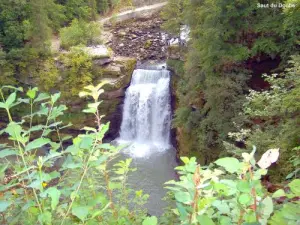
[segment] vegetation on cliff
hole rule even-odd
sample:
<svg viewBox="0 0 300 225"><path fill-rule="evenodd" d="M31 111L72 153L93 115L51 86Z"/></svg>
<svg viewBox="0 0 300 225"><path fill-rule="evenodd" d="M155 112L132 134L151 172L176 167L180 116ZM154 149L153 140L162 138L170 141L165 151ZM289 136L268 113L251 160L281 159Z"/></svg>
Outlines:
<svg viewBox="0 0 300 225"><path fill-rule="evenodd" d="M169 60L169 64L177 74L174 84L177 101L173 127L177 128L178 147L181 154L190 157L181 157L182 164L176 168L180 179L167 182L165 187L170 190L165 199L171 203L160 218L148 215L145 205L149 196L141 190L131 190L127 183L128 174L136 171L131 166L131 159L119 161L112 167L107 167L122 148L103 142L104 135L108 132L110 123L105 123L101 110L111 112L120 102L119 98L106 102L112 96L118 96L123 93L105 94L102 85L108 85L112 91L112 84L122 89L127 84L136 61L129 59L112 72L103 65L100 57L95 65L90 55L80 45L97 44L101 30L95 21L98 13L105 13L132 2L127 0L23 0L0 1L0 127L0 204L1 224L48 224L169 225L177 224L214 225L273 225L299 224L300 184L299 176L300 124L300 66L299 45L300 23L300 4L298 0L284 0L285 7L280 7L276 1L269 1L277 7L263 7L258 0L251 1L207 0L200 1L180 0L171 0L162 15L166 20L163 27L175 36L180 36L181 25L187 25L190 29L190 39L178 58L186 61ZM61 35L62 46L69 51L59 54L51 52L51 38L54 33ZM92 100L82 112L76 112L76 102L78 95L87 101ZM76 120L76 127L81 133L76 135L66 132L72 120ZM272 67L264 69L266 75L254 69L264 62L271 62ZM260 89L252 85L257 76L264 87ZM92 85L107 77L111 78L109 84ZM67 103L73 103L75 107L68 110ZM147 48L154 44L146 42ZM40 87L32 89L33 83Z"/></svg>
<svg viewBox="0 0 300 225"><path fill-rule="evenodd" d="M53 34L60 33L62 41L62 47L68 49L72 46L81 44L86 45L99 43L99 37L101 28L99 23L89 21L95 20L97 13L105 13L119 7L130 3L130 1L114 0L91 0L87 1L79 0L68 0L64 1L58 0L45 0L17 1L0 1L0 53L1 73L0 84L14 84L12 83L28 84L30 78L39 76L43 80L43 74L41 74L45 67L54 67L53 56L53 52L51 52L51 43ZM47 86L46 90L52 88Z"/></svg>
<svg viewBox="0 0 300 225"><path fill-rule="evenodd" d="M202 163L208 163L226 151L226 143L230 142L244 148L251 148L251 143L262 144L262 148L279 146L285 158L289 158L292 154L292 149L300 145L299 134L296 129L299 125L299 106L295 103L289 106L292 110L284 109L290 102L299 102L299 95L296 94L299 86L299 35L300 31L299 14L299 2L289 0L282 2L290 7L259 7L260 1L222 1L218 0L196 1L175 1L171 0L163 16L166 20L164 27L179 36L180 28L184 24L190 27L190 39L184 67L184 72L180 74L177 87L178 106L174 123L181 135L180 141L187 142L192 139L188 149L190 155L200 156ZM265 81L259 79L258 82L268 82L271 89L261 93L251 91L254 78L261 75L254 69L267 61L275 65L279 58L281 62L276 73L288 69L277 79L271 79L271 70L277 67L263 68L267 73ZM232 142L227 133L240 132L242 128L251 130L251 137L245 138L247 143ZM271 97L279 99L277 103L266 100L269 93ZM255 115L255 111L264 111L266 115ZM273 107L280 102L281 109ZM246 110L251 105L252 114ZM289 64L288 60L294 60L294 65ZM279 140L286 143L278 144ZM256 98L251 101L252 96Z"/></svg>
<svg viewBox="0 0 300 225"><path fill-rule="evenodd" d="M93 100L83 112L95 116L94 127L82 126L83 133L75 137L69 136L62 136L61 131L67 127L60 118L68 107L59 104L60 93L49 95L45 93L39 92L37 88L30 89L24 93L22 88L16 88L12 86L3 86L0 90L1 97L0 108L6 111L8 119L7 125L0 133L6 137L7 142L1 145L0 157L2 161L0 169L1 186L0 191L0 209L2 224L14 224L18 223L31 224L109 224L113 225L138 224L148 225L165 224L184 224L225 225L234 224L238 225L255 224L262 225L271 224L282 225L299 223L299 195L300 179L294 179L286 185L282 185L273 193L269 193L261 181L262 176L267 175L267 168L277 161L279 154L279 149L270 149L264 153L259 161L255 160L256 147L249 153L243 153L237 157L229 157L221 158L208 166L202 167L197 163L195 158L182 157L183 165L176 168L180 176L178 181L167 181L166 186L170 191L166 199L171 202L176 202L176 209L166 209L162 217L148 216L143 206L149 196L141 190L135 191L128 188L126 181L129 173L134 172L134 168L130 167L131 159L127 159L116 163L113 167L108 167L109 162L116 157L122 146L117 147L102 142L105 133L109 128L109 123L103 124L98 108L101 103L99 97L104 91L101 87L107 82L103 82L96 86L86 86L79 96ZM30 113L15 121L11 109L25 104L29 109ZM40 123L36 124L31 123L38 116ZM3 95L6 88L11 93L7 96ZM52 135L57 136L57 141L53 141Z"/></svg>

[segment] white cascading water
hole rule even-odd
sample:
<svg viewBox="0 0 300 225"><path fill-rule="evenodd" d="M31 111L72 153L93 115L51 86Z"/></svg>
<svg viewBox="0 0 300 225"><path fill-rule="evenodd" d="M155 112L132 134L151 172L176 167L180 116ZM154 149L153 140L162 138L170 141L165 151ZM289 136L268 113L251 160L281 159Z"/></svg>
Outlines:
<svg viewBox="0 0 300 225"><path fill-rule="evenodd" d="M144 157L156 151L163 151L170 148L170 134L171 112L169 82L170 84L170 72L164 69L160 70L155 70L137 69L133 72L131 83L126 92L123 113L123 118L120 131L120 137L119 142L123 142L130 143L130 146L124 151L129 153L133 157Z"/></svg>

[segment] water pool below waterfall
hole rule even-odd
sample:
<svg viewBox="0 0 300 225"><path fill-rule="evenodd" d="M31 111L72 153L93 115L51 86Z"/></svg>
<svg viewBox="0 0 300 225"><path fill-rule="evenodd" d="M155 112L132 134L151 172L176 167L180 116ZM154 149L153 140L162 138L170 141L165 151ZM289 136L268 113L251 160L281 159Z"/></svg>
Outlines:
<svg viewBox="0 0 300 225"><path fill-rule="evenodd" d="M123 113L123 118L120 131L120 137L117 141L121 144L128 144L121 154L121 158L132 157L132 166L137 168L136 172L131 173L128 180L130 187L136 190L141 190L150 195L148 202L146 206L150 215L160 215L163 209L168 204L162 200L167 191L164 187L164 183L169 180L174 179L176 176L174 169L176 165L176 153L170 142L171 108L170 83L170 74L169 70L156 68L157 69L136 69L133 74L131 82L126 92Z"/></svg>

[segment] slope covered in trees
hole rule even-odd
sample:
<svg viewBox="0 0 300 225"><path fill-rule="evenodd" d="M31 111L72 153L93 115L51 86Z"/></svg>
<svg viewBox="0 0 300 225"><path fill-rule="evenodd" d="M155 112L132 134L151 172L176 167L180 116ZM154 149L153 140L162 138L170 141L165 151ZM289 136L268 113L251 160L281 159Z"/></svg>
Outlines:
<svg viewBox="0 0 300 225"><path fill-rule="evenodd" d="M170 0L162 15L166 21L163 27L175 36L179 36L181 25L187 25L190 29L190 40L180 49L183 60L171 60L167 63L176 71L176 110L173 125L178 131L178 145L181 155L198 157L181 157L182 163L176 169L180 179L168 181L164 186L170 191L166 198L170 205L160 218L148 215L144 206L149 196L141 190L132 190L127 185L128 174L136 171L131 166L131 159L122 160L111 167L107 166L117 157L120 148L102 141L110 123L103 123L101 108L105 102L101 101L104 83L94 86L89 84L96 78L92 72L91 55L72 45L98 43L90 32L95 26L90 21L95 20L98 14L131 1L106 0L13 0L0 2L0 109L1 113L0 176L0 224L50 224L167 225L179 224L212 225L299 225L300 184L299 175L300 71L299 41L300 27L300 0L286 0L281 2L287 7L280 7L277 1L239 0ZM63 117L74 117L74 113L67 115L67 106L63 104L76 98L80 96L88 103L82 114L93 116L92 125L80 124L81 134L72 136L62 132L71 125L64 123ZM54 55L50 50L50 39L54 33L59 33L64 40L63 47L71 50L66 54ZM17 87L30 79L34 80L39 88ZM55 63L55 55L66 69L62 74ZM35 154L42 148L47 149L44 156ZM62 88L62 93L56 91L59 83ZM278 5L273 7L263 6L272 3ZM56 93L44 93L54 89Z"/></svg>
<svg viewBox="0 0 300 225"><path fill-rule="evenodd" d="M53 34L60 33L63 43L62 47L68 49L72 46L82 44L99 43L98 38L100 30L100 24L88 23L93 20L97 20L98 14L103 14L119 7L128 5L131 1L91 0L87 1L81 0L41 0L21 1L14 0L10 1L0 1L0 47L1 63L3 72L0 78L0 84L12 84L12 82L18 83L38 74L43 70L47 70L52 60L53 56L50 48ZM54 67L53 63L50 67Z"/></svg>
<svg viewBox="0 0 300 225"><path fill-rule="evenodd" d="M298 69L299 57L294 55L299 54L299 39L300 25L299 14L300 6L298 1L292 1L288 0L283 2L287 7L259 7L260 1L226 1L220 0L188 1L182 0L178 1L170 0L169 5L163 14L166 20L164 28L178 34L180 26L187 24L191 29L184 70L179 79L177 92L179 100L179 106L176 111L175 126L180 128L184 140L194 140L188 144L189 153L202 157L205 164L216 157L226 149L226 142L231 142L228 132L236 132L242 129L250 129L251 136L246 147L250 148L255 142L262 147L273 147L279 144L283 152L289 152L299 145L299 135L295 130L299 122L293 121L295 126L287 126L287 117L297 120L299 116L299 107L293 107L293 113L283 113L287 103L281 96L279 102L266 102L260 106L252 104L252 108L263 107L256 110L268 111L268 104L281 104L282 112L270 110L274 115L258 116L242 112L247 111L248 93L252 89L255 76L263 76L255 71L255 67L262 67L268 74L282 71L286 68L290 68L289 60L294 59L294 68L280 76L288 79L275 79L275 81L265 78L269 83L271 90L260 94L265 96L271 92L277 94L273 82L287 82L291 85L289 90L284 84L279 85L290 95L289 102L299 102L299 97L296 93L299 80L299 71L293 77L290 72ZM275 138L283 138L288 135L287 145L276 143ZM263 62L273 62L273 66L269 66ZM245 147L245 142L235 143ZM269 1L269 5L277 3L274 1ZM252 91L249 98L253 97ZM283 126L280 121L285 121ZM279 60L281 65L277 66ZM268 136L273 132L273 136Z"/></svg>

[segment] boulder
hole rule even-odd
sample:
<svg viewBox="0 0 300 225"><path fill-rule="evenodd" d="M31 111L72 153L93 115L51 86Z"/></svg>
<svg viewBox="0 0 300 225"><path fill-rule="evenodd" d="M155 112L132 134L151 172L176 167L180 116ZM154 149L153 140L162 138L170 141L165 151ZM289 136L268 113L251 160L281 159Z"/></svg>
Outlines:
<svg viewBox="0 0 300 225"><path fill-rule="evenodd" d="M110 58L112 55L112 51L104 45L98 45L94 46L84 47L83 50L85 50L92 58L93 59L97 59Z"/></svg>
<svg viewBox="0 0 300 225"><path fill-rule="evenodd" d="M116 64L111 64L113 63L110 64L106 66L102 69L102 74L104 78L118 77L121 76L121 69L123 66L124 65Z"/></svg>
<svg viewBox="0 0 300 225"><path fill-rule="evenodd" d="M101 66L106 65L112 62L113 61L112 58L105 58L101 59L97 59L93 60L93 64L97 66Z"/></svg>

